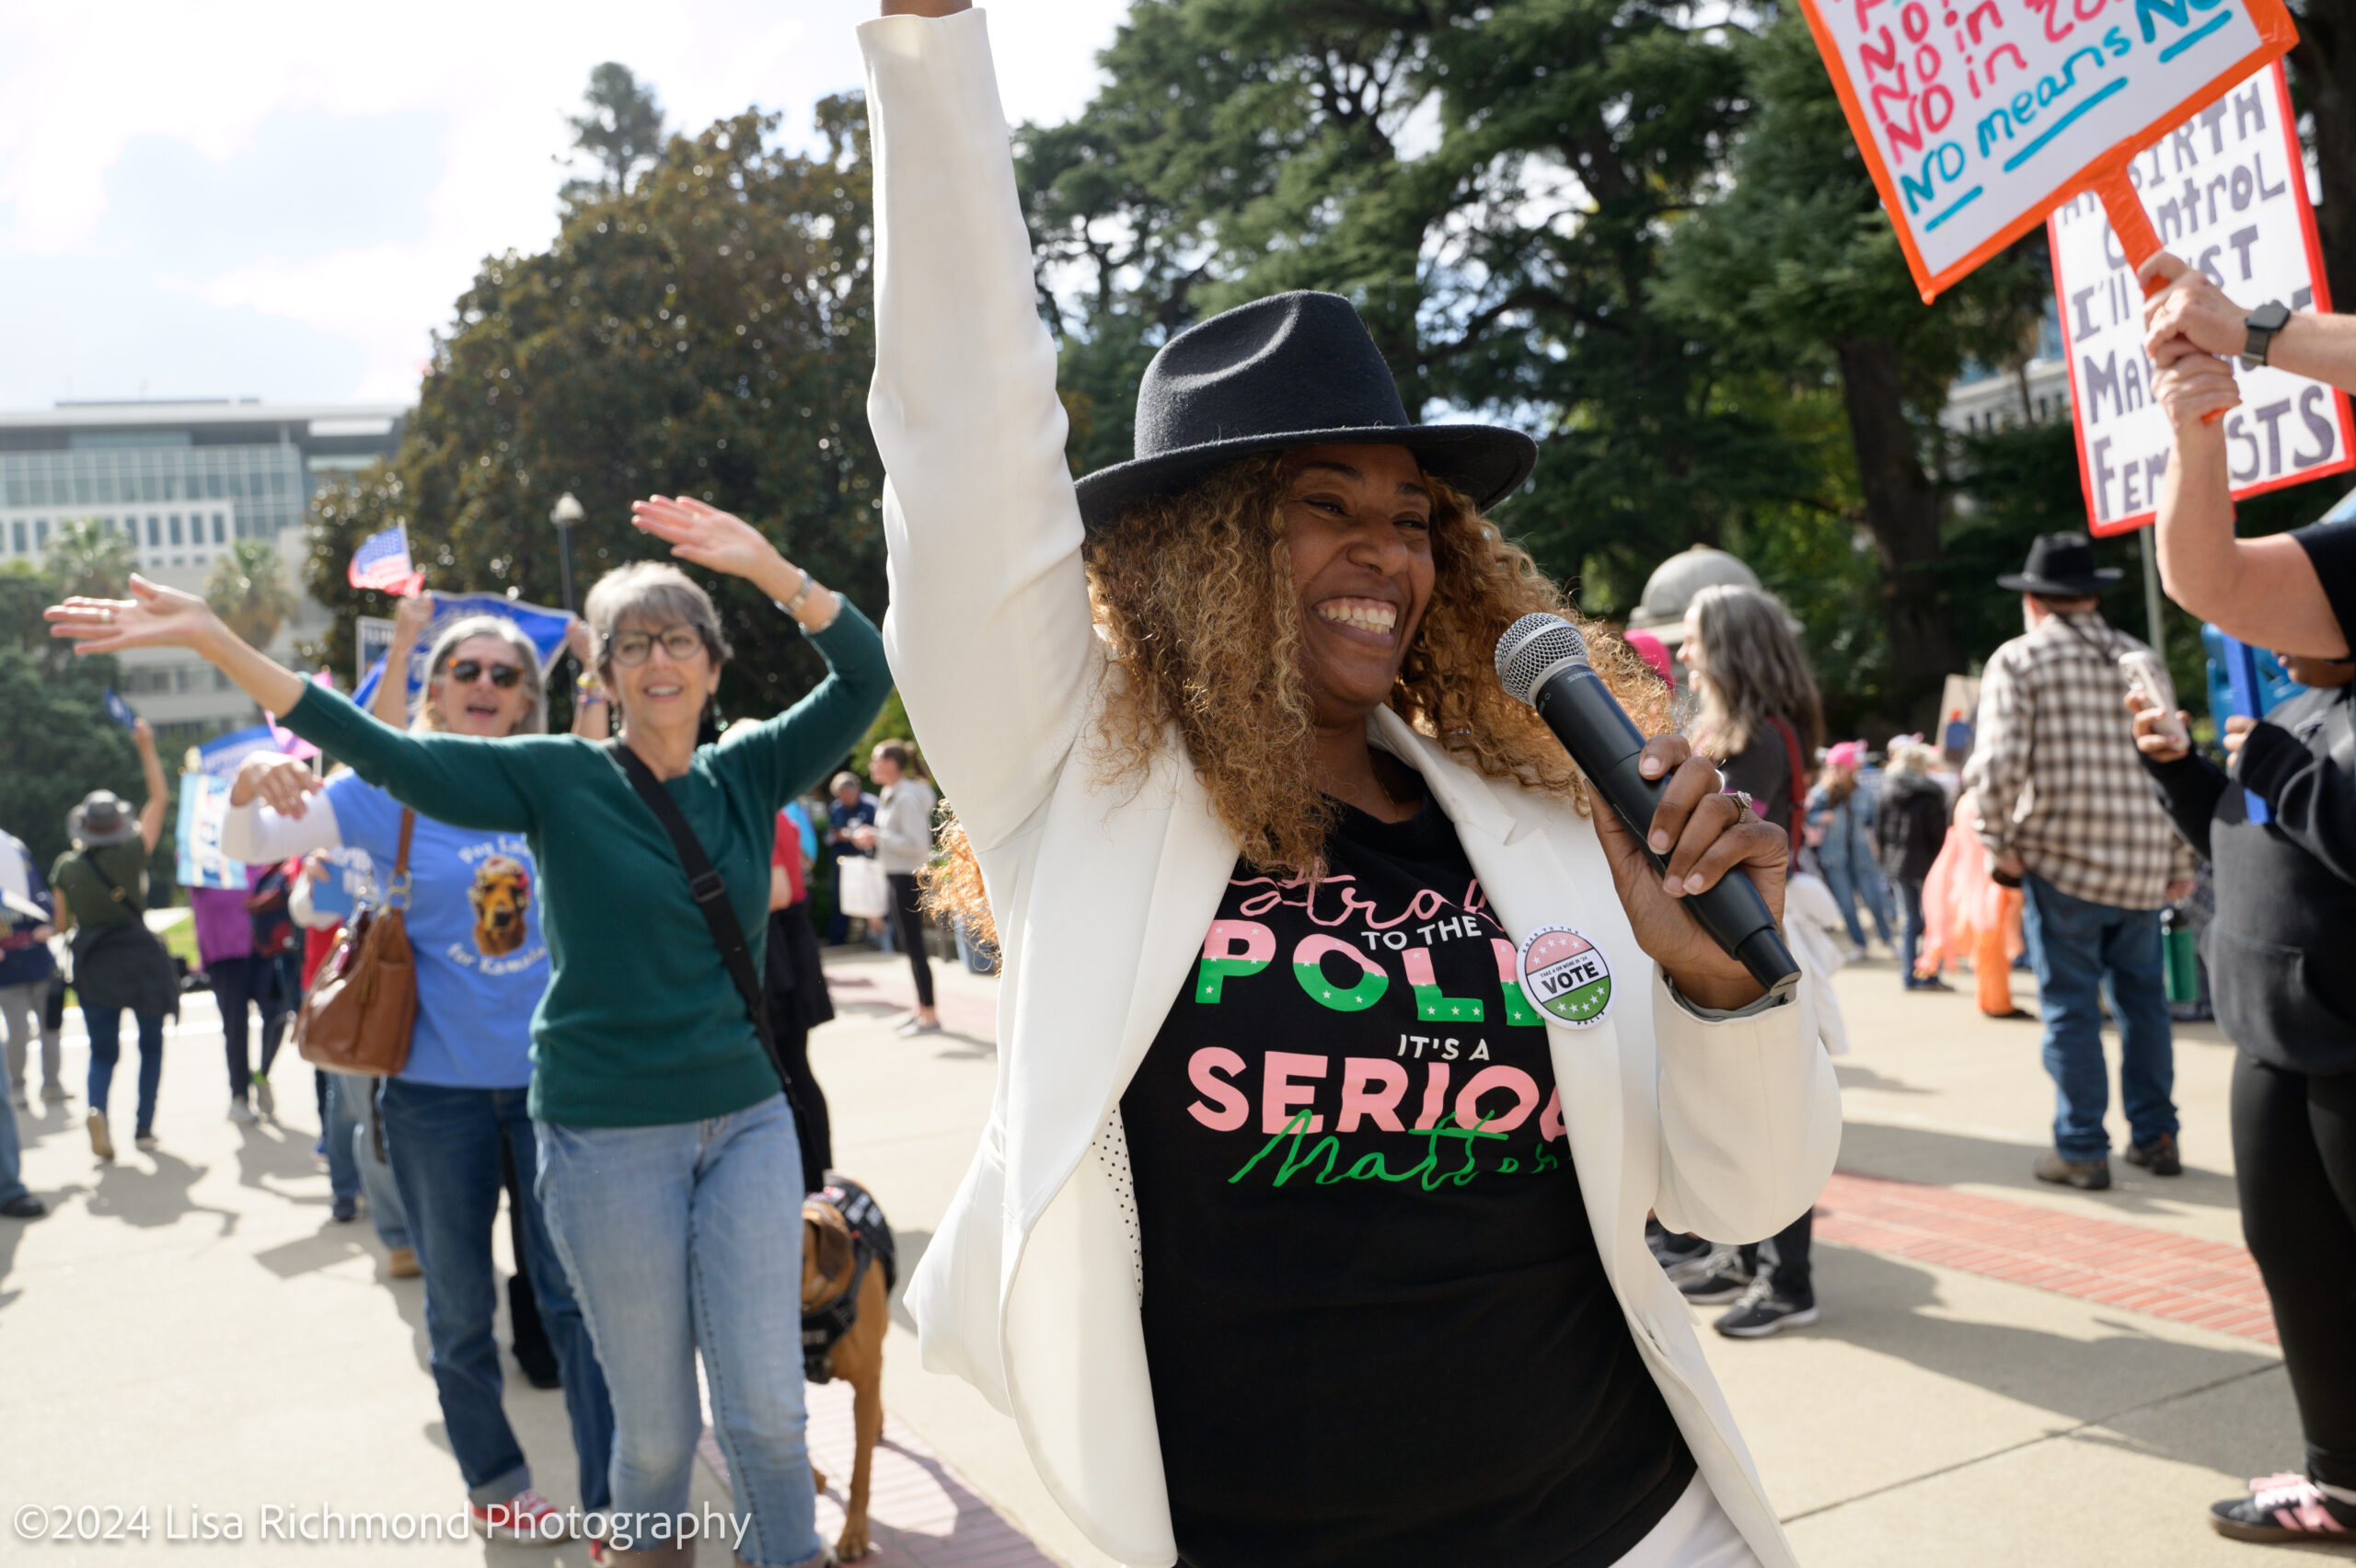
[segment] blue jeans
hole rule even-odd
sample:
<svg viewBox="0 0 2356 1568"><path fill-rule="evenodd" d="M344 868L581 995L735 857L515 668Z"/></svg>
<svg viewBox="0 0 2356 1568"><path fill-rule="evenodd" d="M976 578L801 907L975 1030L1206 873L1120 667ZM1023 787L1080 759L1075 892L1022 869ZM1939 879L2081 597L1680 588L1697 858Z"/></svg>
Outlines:
<svg viewBox="0 0 2356 1568"><path fill-rule="evenodd" d="M29 1192L20 1176L20 1140L14 1111L8 1104L0 1101L0 1203L9 1202Z"/></svg>
<svg viewBox="0 0 2356 1568"><path fill-rule="evenodd" d="M83 1007L91 1051L87 1092L90 1110L102 1113L107 1110L111 1081L121 1051L120 1029L122 1009L94 1009ZM152 1130L160 1080L164 1038L164 1014L134 1013L140 1054L136 1133L143 1135Z"/></svg>
<svg viewBox="0 0 2356 1568"><path fill-rule="evenodd" d="M1828 857L1819 857L1823 878L1842 914L1851 940L1858 948L1865 947L1865 936L1857 911L1861 902L1872 916L1881 940L1886 945L1892 940L1887 890L1877 870L1855 870L1844 860Z"/></svg>
<svg viewBox="0 0 2356 1568"><path fill-rule="evenodd" d="M540 1195L606 1368L616 1414L612 1487L616 1523L644 1543L650 1516L677 1516L689 1506L690 1470L702 1424L695 1361L699 1348L737 1504L751 1518L738 1553L746 1562L780 1568L821 1555L807 1448L800 1336L802 1172L792 1118L781 1094L737 1113L706 1121L638 1127L583 1127L540 1124Z"/></svg>
<svg viewBox="0 0 2356 1568"><path fill-rule="evenodd" d="M371 1113L379 1079L366 1076L329 1072L329 1113L325 1138L332 1193L341 1196L365 1193L373 1227L388 1251L412 1245L406 1211L388 1159L378 1156Z"/></svg>
<svg viewBox="0 0 2356 1568"><path fill-rule="evenodd" d="M2135 1144L2179 1130L2173 1101L2172 1032L2165 999L2159 910L2134 910L2096 904L2065 894L2031 871L2024 880L2026 942L2038 977L2044 1027L2043 1062L2057 1089L2054 1147L2067 1159L2088 1162L2105 1157L2110 1145L2104 1124L2109 1085L2100 1036L2100 998L2106 998L2121 1034L2120 1097Z"/></svg>
<svg viewBox="0 0 2356 1568"><path fill-rule="evenodd" d="M1903 922L1900 949L1902 984L1911 989L1920 984L1915 974L1921 941L1926 928L1923 907L1923 882L1919 880L1911 881L1900 880L1895 883L1903 910Z"/></svg>
<svg viewBox="0 0 2356 1568"><path fill-rule="evenodd" d="M473 1504L502 1503L532 1485L530 1471L502 1405L502 1377L493 1324L497 1289L491 1246L502 1189L501 1146L504 1140L528 1186L537 1156L525 1088L482 1090L436 1086L387 1079L380 1101L388 1151L422 1274L432 1368L450 1442ZM542 1320L559 1361L578 1461L583 1506L592 1511L606 1508L614 1422L599 1363L537 1201L528 1199L523 1217L526 1256L517 1261L531 1281Z"/></svg>

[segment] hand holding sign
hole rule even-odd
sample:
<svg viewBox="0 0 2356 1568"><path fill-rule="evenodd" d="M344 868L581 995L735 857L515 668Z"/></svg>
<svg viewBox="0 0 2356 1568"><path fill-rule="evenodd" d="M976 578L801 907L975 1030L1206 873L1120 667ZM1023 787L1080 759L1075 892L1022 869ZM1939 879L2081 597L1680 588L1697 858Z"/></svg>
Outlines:
<svg viewBox="0 0 2356 1568"><path fill-rule="evenodd" d="M2159 250L2159 242L2127 181L2127 159L2293 44L2296 30L2279 0L1801 0L1813 34L1925 301L2003 249L2073 192L2100 191L2131 263Z"/></svg>

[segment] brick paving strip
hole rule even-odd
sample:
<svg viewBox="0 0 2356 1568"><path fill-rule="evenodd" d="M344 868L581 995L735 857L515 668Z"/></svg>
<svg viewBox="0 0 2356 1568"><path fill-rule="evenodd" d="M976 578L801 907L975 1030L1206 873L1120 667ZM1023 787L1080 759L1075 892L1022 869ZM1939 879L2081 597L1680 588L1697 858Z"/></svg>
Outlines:
<svg viewBox="0 0 2356 1568"><path fill-rule="evenodd" d="M1932 1186L1837 1171L1818 1204L1814 1235L1821 1239L2006 1281L2273 1344L2277 1337L2267 1294L2252 1257L2240 1246L2189 1238L2146 1227Z"/></svg>

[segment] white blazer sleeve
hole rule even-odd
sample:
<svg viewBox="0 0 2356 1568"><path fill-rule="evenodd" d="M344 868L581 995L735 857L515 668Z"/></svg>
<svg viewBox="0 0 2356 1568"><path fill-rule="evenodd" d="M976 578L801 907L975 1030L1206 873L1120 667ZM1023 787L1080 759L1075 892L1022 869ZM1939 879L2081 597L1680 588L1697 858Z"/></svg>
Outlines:
<svg viewBox="0 0 2356 1568"><path fill-rule="evenodd" d="M312 795L301 818L286 817L258 801L228 808L224 819L222 852L226 858L250 864L270 864L315 850L339 847L342 842L337 813L326 792Z"/></svg>
<svg viewBox="0 0 2356 1568"><path fill-rule="evenodd" d="M1842 1122L1839 1086L1821 1040L1811 974L1806 974L1789 1004L1748 1017L1705 1021L1679 1006L1657 977L1653 1012L1658 1061L1661 1165L1656 1207L1663 1226L1722 1242L1751 1242L1772 1236L1798 1217L1820 1195L1837 1159Z"/></svg>
<svg viewBox="0 0 2356 1568"><path fill-rule="evenodd" d="M887 476L883 498L891 601L884 629L887 652L915 732L977 850L1003 842L1046 799L1080 724L1103 658L1093 630L1080 555L1083 530L1065 458L1066 419L1056 391L1056 348L1037 312L1034 269L982 12L969 11L939 20L902 16L862 24L875 175L877 363L868 413Z"/></svg>

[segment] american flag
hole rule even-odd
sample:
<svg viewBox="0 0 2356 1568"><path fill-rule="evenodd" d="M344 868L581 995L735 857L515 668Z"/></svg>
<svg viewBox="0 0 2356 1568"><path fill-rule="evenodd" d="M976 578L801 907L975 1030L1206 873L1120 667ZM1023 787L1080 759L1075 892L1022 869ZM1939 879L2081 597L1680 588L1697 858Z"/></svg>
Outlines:
<svg viewBox="0 0 2356 1568"><path fill-rule="evenodd" d="M405 595L413 594L422 586L422 573L413 569L405 523L369 536L358 547L348 566L348 581L352 586Z"/></svg>

